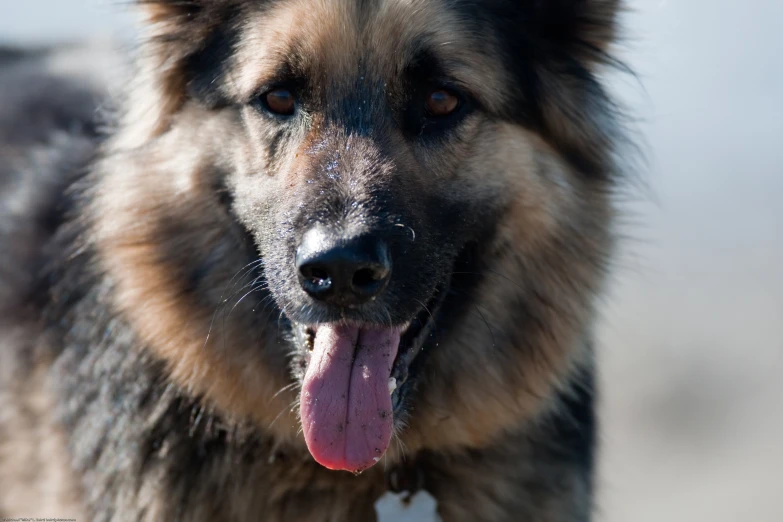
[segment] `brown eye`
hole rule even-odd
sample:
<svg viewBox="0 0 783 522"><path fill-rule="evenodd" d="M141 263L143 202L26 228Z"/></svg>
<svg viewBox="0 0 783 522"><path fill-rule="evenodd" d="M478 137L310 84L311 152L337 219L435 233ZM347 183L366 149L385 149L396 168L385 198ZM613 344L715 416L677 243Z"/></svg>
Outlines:
<svg viewBox="0 0 783 522"><path fill-rule="evenodd" d="M459 98L453 93L444 89L438 89L430 92L427 97L426 102L427 111L433 116L440 117L447 116L455 111L459 104Z"/></svg>
<svg viewBox="0 0 783 522"><path fill-rule="evenodd" d="M276 89L269 92L264 96L267 106L271 112L281 115L289 115L293 114L296 106L294 97L291 92L285 89Z"/></svg>

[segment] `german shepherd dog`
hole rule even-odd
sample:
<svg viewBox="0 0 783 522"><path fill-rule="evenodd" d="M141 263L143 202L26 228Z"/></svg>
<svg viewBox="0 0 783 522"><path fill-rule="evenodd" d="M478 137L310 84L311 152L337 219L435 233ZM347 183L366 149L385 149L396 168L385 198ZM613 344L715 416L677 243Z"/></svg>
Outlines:
<svg viewBox="0 0 783 522"><path fill-rule="evenodd" d="M375 502L389 491L429 492L443 521L585 522L591 519L595 441L594 364L591 331L612 251L618 134L614 106L599 80L617 35L618 0L139 0L146 30L127 89L112 117L95 110L110 103L99 84L50 65L63 51L5 51L1 53L0 188L0 515L63 517L97 521L375 521Z"/></svg>

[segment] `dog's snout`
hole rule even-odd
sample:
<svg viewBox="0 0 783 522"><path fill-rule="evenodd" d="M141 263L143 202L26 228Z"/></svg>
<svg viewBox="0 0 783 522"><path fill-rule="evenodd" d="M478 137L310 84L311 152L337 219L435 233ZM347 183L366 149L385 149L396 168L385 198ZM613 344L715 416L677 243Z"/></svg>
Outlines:
<svg viewBox="0 0 783 522"><path fill-rule="evenodd" d="M356 306L371 300L382 292L389 281L392 267L387 245L382 239L369 234L356 237L346 238L316 227L306 233L298 247L296 257L296 266L300 283L303 289L315 299L339 306Z"/></svg>

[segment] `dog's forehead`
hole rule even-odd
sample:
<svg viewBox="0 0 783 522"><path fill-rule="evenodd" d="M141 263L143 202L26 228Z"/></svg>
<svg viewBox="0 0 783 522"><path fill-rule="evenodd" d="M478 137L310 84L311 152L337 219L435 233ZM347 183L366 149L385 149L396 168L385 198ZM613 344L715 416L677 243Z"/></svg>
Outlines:
<svg viewBox="0 0 783 522"><path fill-rule="evenodd" d="M235 79L243 92L249 93L276 77L283 68L294 69L304 76L333 83L337 81L353 82L358 74L369 74L385 81L395 81L418 54L425 53L435 58L448 75L466 86L500 85L503 73L490 52L492 34L480 33L468 18L455 7L456 3L443 0L280 0L247 16L241 25L239 42L236 56Z"/></svg>

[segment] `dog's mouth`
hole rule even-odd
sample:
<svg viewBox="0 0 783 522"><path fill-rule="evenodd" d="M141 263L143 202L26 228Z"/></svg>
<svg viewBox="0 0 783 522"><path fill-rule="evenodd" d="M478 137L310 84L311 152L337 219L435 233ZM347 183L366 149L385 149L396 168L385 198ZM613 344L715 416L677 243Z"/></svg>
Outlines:
<svg viewBox="0 0 783 522"><path fill-rule="evenodd" d="M302 381L300 409L303 432L309 450L314 459L326 468L359 472L372 466L380 460L388 447L394 428L394 421L402 412L403 406L415 383L415 377L423 363L426 341L432 335L436 320L449 291L450 280L437 286L430 299L407 324L400 326L384 326L356 323L327 323L311 326L295 325L296 336L305 349L306 367Z"/></svg>

